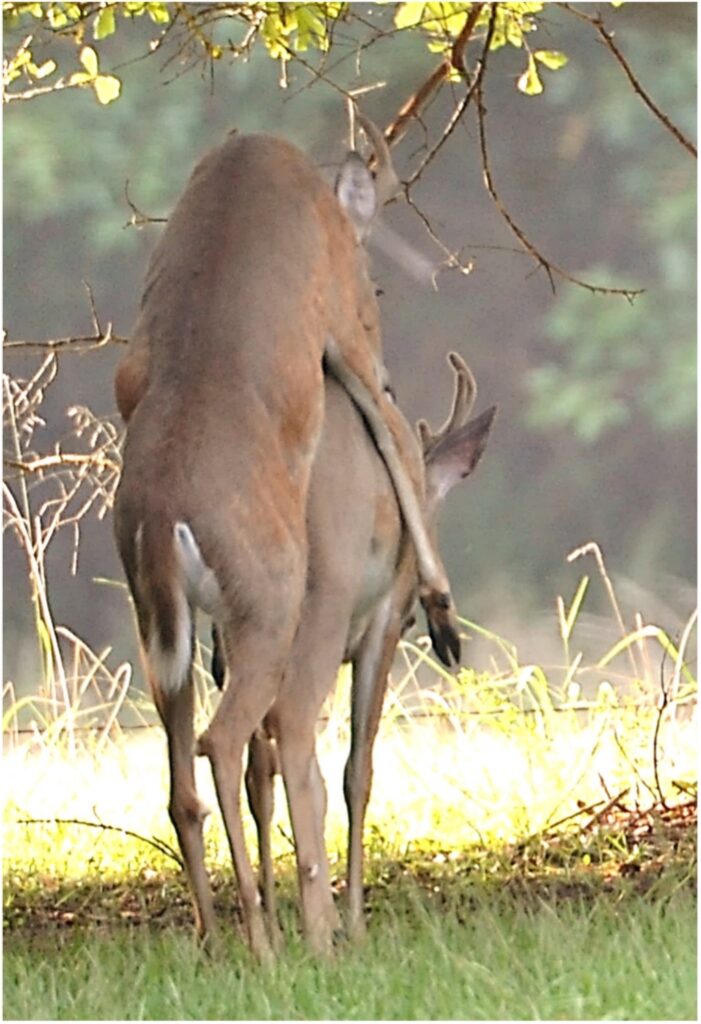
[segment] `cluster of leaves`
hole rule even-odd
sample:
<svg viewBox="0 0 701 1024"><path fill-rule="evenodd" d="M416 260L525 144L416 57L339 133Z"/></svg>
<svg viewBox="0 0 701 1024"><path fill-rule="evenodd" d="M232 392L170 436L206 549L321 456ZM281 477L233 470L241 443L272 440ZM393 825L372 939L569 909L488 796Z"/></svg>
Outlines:
<svg viewBox="0 0 701 1024"><path fill-rule="evenodd" d="M156 25L169 24L170 15L166 4L158 2L92 3L25 3L3 2L3 23L6 30L32 27L32 20L57 35L71 38L78 49L78 60L83 69L55 78L59 66L53 58L37 64L32 53L33 32L27 35L14 53L3 59L3 83L6 102L16 99L24 99L70 87L91 87L98 101L104 106L119 97L122 83L116 76L100 72L98 55L93 47L85 44L85 34L91 27L94 40L101 41L116 32L116 10L125 18L139 17L146 13ZM21 91L8 91L10 86L22 82ZM47 81L45 86L37 87L36 82Z"/></svg>
<svg viewBox="0 0 701 1024"><path fill-rule="evenodd" d="M329 3L285 3L275 2L252 5L263 9L263 16L261 34L269 54L274 59L285 61L290 59L293 51L302 52L313 48L326 53L330 44L329 24L344 16L349 5L343 2Z"/></svg>
<svg viewBox="0 0 701 1024"><path fill-rule="evenodd" d="M71 38L76 44L82 69L57 79L58 66L52 58L38 65L32 54L32 31L4 62L5 101L47 93L70 86L92 87L99 102L105 105L119 96L121 83L117 76L101 73L95 48L85 45L85 34L91 32L95 42L105 40L117 31L119 16L130 19L147 15L161 33L150 42L151 50L159 47L162 35L178 21L183 25L190 41L210 60L221 59L226 52L235 58L248 50L259 35L271 59L286 63L298 52L313 50L324 53L330 49L332 26L340 20L354 17L351 5L346 2L306 3L257 2L224 8L216 4L180 5L176 7L160 2L101 3L3 3L5 29L31 29L33 21L51 33ZM511 2L497 5L490 49L496 50L507 45L527 51L527 66L517 83L519 90L531 96L544 91L538 68L556 70L566 64L566 55L554 50L530 49L527 36L537 29L537 17L546 5L541 2ZM427 35L429 51L447 55L464 28L476 4L467 2L411 3L395 4L395 27L399 30L417 30ZM224 44L215 40L216 29L222 20L239 22L245 29L243 42ZM474 28L485 32L492 16L492 4L482 4ZM23 89L8 92L8 87L22 80Z"/></svg>
<svg viewBox="0 0 701 1024"><path fill-rule="evenodd" d="M490 50L498 50L507 44L527 52L527 67L517 81L518 89L528 95L537 95L543 92L543 84L539 75L539 64L550 70L557 70L567 63L567 55L553 50L531 50L527 36L538 29L536 17L546 5L542 2L514 2L499 4L496 10ZM419 27L428 35L428 50L447 56L463 30L474 4L462 2L432 2L421 3L411 2L400 4L395 16L395 26L400 29ZM486 29L492 16L492 5L484 4L476 20L475 29Z"/></svg>

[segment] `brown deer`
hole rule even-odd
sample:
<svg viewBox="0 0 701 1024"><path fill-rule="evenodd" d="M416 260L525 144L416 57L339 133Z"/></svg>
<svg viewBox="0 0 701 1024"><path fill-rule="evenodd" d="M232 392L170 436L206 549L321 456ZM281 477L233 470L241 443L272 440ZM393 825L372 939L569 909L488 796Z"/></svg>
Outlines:
<svg viewBox="0 0 701 1024"><path fill-rule="evenodd" d="M356 937L364 932L362 875L364 818L371 787L372 751L391 665L400 636L410 622L418 590L416 555L407 537L390 480L358 414L336 382L328 380L323 433L312 472L308 506L309 585L291 659L280 693L251 741L246 779L249 801L257 825L261 870L261 888L273 936L277 936L270 829L273 807L273 776L282 769L296 841L304 927L314 947L324 949L336 925L323 834L325 792L315 755L315 730L320 709L343 659L352 662L351 749L344 776L344 788L349 817L348 864L349 931ZM451 487L473 471L485 448L496 410L494 406L474 420L468 420L476 395L475 381L465 362L454 352L448 357L456 377L452 411L442 429L433 435L423 420L420 424L420 444L413 438L414 459L418 468L425 467L427 515L432 532L436 529L439 506ZM313 799L300 803L293 789L295 784L313 789ZM223 684L215 631L214 676L219 685ZM413 435L406 424L407 446Z"/></svg>
<svg viewBox="0 0 701 1024"><path fill-rule="evenodd" d="M389 473L416 549L422 580L422 600L448 652L457 657L458 647L447 580L423 525L422 482L402 448L404 432L400 416L384 393L377 307L360 243L378 206L375 185L363 161L352 153L340 171L335 195L316 168L292 145L275 137L231 135L198 163L152 256L130 350L118 370L115 384L118 406L128 423L122 476L115 502L115 535L134 603L150 687L167 734L171 782L169 807L192 888L199 935L205 936L215 927L211 892L204 865L201 809L194 782L192 655L194 611L198 606L214 616L220 630L231 680L197 750L209 757L239 886L243 919L252 950L262 958L270 952L260 902L245 844L239 810L243 749L280 692L308 592L307 490L324 417L324 368L338 378L361 410Z"/></svg>

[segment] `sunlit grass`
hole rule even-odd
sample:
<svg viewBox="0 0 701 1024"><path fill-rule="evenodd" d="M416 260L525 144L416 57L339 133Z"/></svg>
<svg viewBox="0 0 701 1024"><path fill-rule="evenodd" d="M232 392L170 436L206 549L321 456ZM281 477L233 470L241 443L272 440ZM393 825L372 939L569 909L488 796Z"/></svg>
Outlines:
<svg viewBox="0 0 701 1024"><path fill-rule="evenodd" d="M453 721L416 715L401 724L390 714L380 730L375 751L375 780L367 821L370 835L381 835L383 846L400 851L427 842L450 849L510 842L524 838L590 804L594 810L611 794L625 793L649 804L654 790L651 746L656 714L655 709L596 708L589 712L555 713L547 731L538 716L526 716L505 726L492 716L466 715ZM59 743L48 747L21 743L5 754L5 857L14 867L41 868L61 877L79 877L91 868L124 870L126 860L137 864L162 855L120 833L70 824L42 827L18 823L25 820L74 819L120 827L174 844L166 808L168 787L165 739L159 729L125 733L97 753L85 745L68 756ZM329 795L327 838L334 859L339 859L345 846L346 816L342 796L342 770L348 747L345 720L330 723L320 734L319 755ZM670 796L674 796L673 780L694 780L696 749L695 725L689 716L665 725L664 756L658 770ZM273 840L276 856L286 860L293 852L280 780ZM207 828L209 856L213 864L227 864L226 846L218 815L213 813ZM216 810L216 801L207 761L198 761L198 786L205 802Z"/></svg>
<svg viewBox="0 0 701 1024"><path fill-rule="evenodd" d="M235 928L236 891L207 761L197 761L198 790L213 812L207 822L207 857L226 946L221 957L203 960L191 937L192 912L184 878L168 849L176 844L166 809L168 786L165 738L160 727L123 731L112 714L107 726L84 732L80 725L101 720L110 703L98 699L104 687L135 722L153 718L146 700L125 690L130 672L83 648L65 683L76 701L64 707L55 690L6 712L4 775L4 894L7 935L4 970L6 1019L393 1019L695 1019L695 841L685 818L665 820L666 806L685 803L693 821L696 773L695 687L689 650L695 616L675 645L660 628L640 623L586 664L573 636L587 585L580 584L571 603L557 605L564 657L557 665L523 664L514 644L481 629L493 651L491 671L446 674L428 658L424 644L405 644L399 657L375 749L375 773L366 831L368 941L358 949L347 947L328 965L313 960L299 938L293 845L280 779L273 835L286 953L264 977L252 962ZM341 777L349 743L350 672L344 669L324 708L317 747L329 795L327 838L335 889L342 895L347 827ZM198 727L204 725L217 699L200 665ZM29 737L17 729L27 719L35 723ZM252 824L246 814L249 845L254 849Z"/></svg>

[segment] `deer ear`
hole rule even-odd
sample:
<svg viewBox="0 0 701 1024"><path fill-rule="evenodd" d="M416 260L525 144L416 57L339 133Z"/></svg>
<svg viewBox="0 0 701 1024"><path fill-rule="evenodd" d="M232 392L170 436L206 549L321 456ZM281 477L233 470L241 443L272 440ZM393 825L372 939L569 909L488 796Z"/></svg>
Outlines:
<svg viewBox="0 0 701 1024"><path fill-rule="evenodd" d="M485 449L497 409L494 405L478 417L468 422L465 426L448 434L431 452L427 460L426 470L429 500L439 503L458 482L471 474L476 467Z"/></svg>
<svg viewBox="0 0 701 1024"><path fill-rule="evenodd" d="M360 239L366 234L377 209L377 197L374 179L363 159L356 152L350 152L341 167L335 183L335 192L341 206L350 218Z"/></svg>

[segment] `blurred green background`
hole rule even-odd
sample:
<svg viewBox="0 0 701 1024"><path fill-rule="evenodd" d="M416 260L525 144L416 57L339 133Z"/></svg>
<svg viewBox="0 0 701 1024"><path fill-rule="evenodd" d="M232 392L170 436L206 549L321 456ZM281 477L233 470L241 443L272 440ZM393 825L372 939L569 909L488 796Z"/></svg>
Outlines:
<svg viewBox="0 0 701 1024"><path fill-rule="evenodd" d="M556 594L572 595L584 566L565 563L568 552L591 539L599 542L623 603L675 633L693 608L696 561L696 164L645 108L612 58L589 28L550 4L536 45L566 51L570 63L557 73L544 72L545 94L528 98L515 89L524 54L506 47L491 56L486 82L491 169L504 204L545 255L572 273L605 284L646 289L633 305L558 282L556 291L517 246L483 187L475 118L471 112L414 189L414 198L444 242L475 263L472 274L442 273L437 291L421 288L379 251L373 252L373 273L380 287L386 358L399 402L411 419L425 415L436 427L447 412L452 384L444 353L455 348L468 359L480 386L479 409L498 402L500 416L477 474L449 498L442 518L441 545L461 613L521 644L525 659L557 640L553 611ZM330 174L345 150L345 110L339 93L292 66L289 89L279 89L279 68L261 49L246 63L217 63L214 78L153 55L122 68L123 96L105 108L86 89L10 104L4 118L4 324L10 338L47 338L92 332L82 279L90 282L101 321L127 336L135 317L145 264L161 228L126 229L125 180L135 204L151 215L167 215L199 155L231 128L283 134L307 150ZM696 4L631 3L605 13L619 45L659 106L689 135L696 125ZM53 613L97 648L112 643L120 658L134 653L133 631L125 591L99 581L121 578L108 520L83 525L78 573L71 576L69 532L57 539L49 555ZM384 80L387 86L365 98L364 109L379 124L387 123L436 62L420 38L383 39L364 52L359 72L350 58L332 76L344 87ZM111 379L120 350L115 346L81 356L66 354L46 404L45 449L68 432L67 406L81 403L116 419ZM36 679L36 649L23 555L8 532L5 545L5 673L22 692ZM149 26L136 21L100 44L101 66L116 68L144 52ZM387 209L384 221L420 252L434 259L440 256L419 219L401 200ZM424 131L416 125L393 152L403 178L419 161ZM424 117L434 137L450 115L453 99L446 88ZM22 374L32 363L32 356L5 356L5 371ZM344 29L336 43L352 55L359 29ZM588 598L593 624L605 598L601 587ZM373 19L391 15L374 8Z"/></svg>

